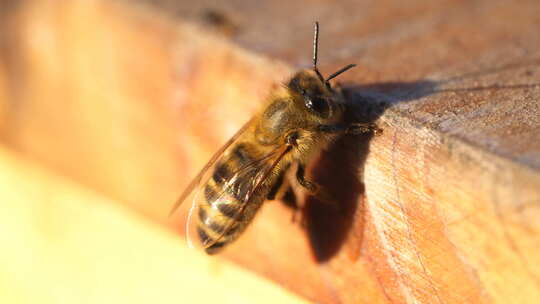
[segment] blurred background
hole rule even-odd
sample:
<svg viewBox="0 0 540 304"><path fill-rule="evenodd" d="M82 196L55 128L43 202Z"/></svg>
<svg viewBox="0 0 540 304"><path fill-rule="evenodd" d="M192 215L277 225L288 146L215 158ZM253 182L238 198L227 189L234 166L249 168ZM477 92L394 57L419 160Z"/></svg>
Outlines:
<svg viewBox="0 0 540 304"><path fill-rule="evenodd" d="M171 207L189 180L209 157L204 142L210 150L221 144L222 136L207 140L201 132L178 132L206 115L205 104L192 106L184 86L193 86L194 79L182 73L192 73L181 67L188 57L203 55L194 53L200 46L181 47L185 43L204 44L217 38L205 38L190 25L184 25L168 12L141 1L0 1L0 206L1 212L0 303L198 303L222 302L231 303L298 303L303 302L281 287L221 259L209 259L202 253L187 248L184 238L174 233L183 230L183 214L175 224L167 217ZM240 119L229 122L223 136L244 122ZM220 79L205 81L207 87L216 87ZM201 154L194 159L186 157L186 153ZM189 119L190 111L202 113Z"/></svg>
<svg viewBox="0 0 540 304"><path fill-rule="evenodd" d="M298 303L311 301L319 303L535 303L540 300L540 245L539 241L540 165L540 4L536 1L353 1L206 1L0 0L0 245L0 303ZM267 203L248 233L223 254L213 258L187 248L183 235L186 207L169 219L168 213L181 191L221 144L256 112L269 90L285 80L296 69L310 66L312 26L317 19L321 24L319 60L325 75L350 62L361 66L342 77L352 103L378 105L375 117L385 131L379 139L363 137L339 141L312 171L315 178L327 183L346 211L340 212L305 197L307 226L291 222L292 210L276 202Z"/></svg>

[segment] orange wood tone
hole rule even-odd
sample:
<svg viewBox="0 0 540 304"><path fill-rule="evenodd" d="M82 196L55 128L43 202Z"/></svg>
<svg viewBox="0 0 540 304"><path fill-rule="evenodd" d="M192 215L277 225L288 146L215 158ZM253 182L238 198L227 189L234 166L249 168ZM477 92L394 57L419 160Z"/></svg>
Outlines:
<svg viewBox="0 0 540 304"><path fill-rule="evenodd" d="M354 1L300 1L290 4L302 18L283 18L283 2L216 4L160 1L166 11L137 2L82 1L60 2L52 1L28 1L10 8L1 22L6 33L0 61L0 109L2 142L9 149L141 213L160 224L182 232L185 209L168 220L167 215L177 196L214 152L258 109L268 92L295 71L291 65L310 64L311 19L322 22L320 66L325 74L353 61L361 66L340 78L359 116L366 114L384 130L381 136L346 136L334 143L311 166L310 175L334 195L336 204L321 203L297 190L305 225L291 222L292 211L278 202L268 202L245 235L218 258L225 257L313 301L324 303L537 303L540 298L540 131L540 74L537 70L540 47L538 4L528 0L519 5L484 0L476 2L438 2L410 1L405 7L383 1L368 8ZM222 13L238 26L238 31L223 36L198 17L207 7ZM174 7L181 18L173 18ZM333 14L320 17L322 10ZM361 12L365 18L351 18Z"/></svg>

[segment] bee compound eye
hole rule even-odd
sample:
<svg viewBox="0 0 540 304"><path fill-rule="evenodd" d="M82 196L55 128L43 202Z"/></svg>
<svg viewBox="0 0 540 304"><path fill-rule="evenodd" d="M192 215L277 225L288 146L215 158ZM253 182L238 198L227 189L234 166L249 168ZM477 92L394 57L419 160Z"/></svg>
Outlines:
<svg viewBox="0 0 540 304"><path fill-rule="evenodd" d="M327 101L323 98L316 96L315 97L311 97L307 96L306 98L305 96L305 103L306 107L321 116L327 116L329 112L329 106Z"/></svg>
<svg viewBox="0 0 540 304"><path fill-rule="evenodd" d="M305 104L307 108L313 110L314 107L312 99L309 97L305 97Z"/></svg>

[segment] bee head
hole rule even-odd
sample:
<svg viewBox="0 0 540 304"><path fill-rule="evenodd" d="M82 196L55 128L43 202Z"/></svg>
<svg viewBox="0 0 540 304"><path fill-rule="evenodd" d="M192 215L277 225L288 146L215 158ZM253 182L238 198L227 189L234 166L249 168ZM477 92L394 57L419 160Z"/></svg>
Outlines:
<svg viewBox="0 0 540 304"><path fill-rule="evenodd" d="M331 87L328 83L320 79L315 71L311 70L302 70L292 77L288 83L287 87L298 107L321 120L331 120L338 119L342 111L342 101L339 95Z"/></svg>
<svg viewBox="0 0 540 304"><path fill-rule="evenodd" d="M339 122L342 118L345 107L342 95L331 87L329 81L344 72L355 66L354 64L347 65L325 79L319 71L317 67L317 53L319 25L315 22L315 30L313 47L313 68L301 70L292 77L286 85L286 93L278 97L274 97L269 105L263 113L259 128L258 137L259 141L263 143L271 143L280 138L285 134L298 134L294 138L303 137L300 133L313 134L320 132L320 127L326 125L333 125Z"/></svg>
<svg viewBox="0 0 540 304"><path fill-rule="evenodd" d="M292 95L298 97L303 102L303 106L310 112L323 119L329 119L336 114L339 106L339 101L336 101L337 94L332 88L329 81L356 65L350 64L340 69L325 79L320 72L317 67L318 42L319 26L318 22L315 23L313 46L313 66L312 70L303 70L297 73L289 82L287 86Z"/></svg>

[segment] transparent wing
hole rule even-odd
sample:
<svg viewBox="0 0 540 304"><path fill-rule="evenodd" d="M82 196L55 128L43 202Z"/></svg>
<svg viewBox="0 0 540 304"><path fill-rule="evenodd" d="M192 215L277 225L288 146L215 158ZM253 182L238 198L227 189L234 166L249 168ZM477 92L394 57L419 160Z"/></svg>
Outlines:
<svg viewBox="0 0 540 304"><path fill-rule="evenodd" d="M183 202L191 193L195 189L200 185L203 178L208 171L223 155L227 148L231 146L247 129L253 120L251 118L248 122L243 125L241 129L240 129L217 151L203 168L198 174L190 183L180 196L171 209L168 216L170 216L180 207Z"/></svg>
<svg viewBox="0 0 540 304"><path fill-rule="evenodd" d="M231 174L230 178L226 180L220 190L208 198L200 197L200 193L204 193L204 187L205 183L201 183L201 187L195 196L186 227L186 234L191 247L195 243L193 239L199 237L194 233L197 222L194 215L200 213L201 204L206 204L205 199L216 202L226 200L233 196L240 199L244 202L238 211L231 217L221 217L220 221L222 229L214 238L203 240L202 243L196 242L204 249L208 248L221 241L228 231L234 227L235 223L244 216L250 201L255 193L257 193L275 168L290 149L290 147L284 145L277 148L263 156L249 163L244 165Z"/></svg>

